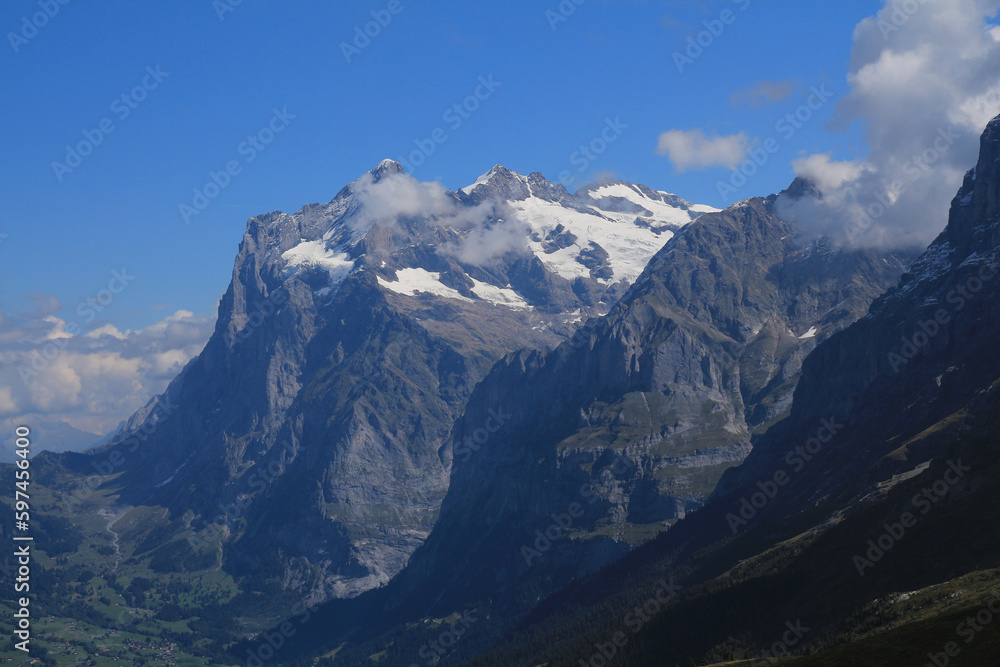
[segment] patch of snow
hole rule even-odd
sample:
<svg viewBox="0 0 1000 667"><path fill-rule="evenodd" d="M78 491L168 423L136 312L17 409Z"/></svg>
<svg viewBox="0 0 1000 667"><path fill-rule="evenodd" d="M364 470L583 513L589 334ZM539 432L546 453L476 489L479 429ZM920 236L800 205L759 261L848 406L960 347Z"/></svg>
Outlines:
<svg viewBox="0 0 1000 667"><path fill-rule="evenodd" d="M581 263L581 255L595 243L608 253L607 263L611 277L599 280L608 285L621 281L634 282L654 255L671 239L678 228L688 224L702 214L719 210L710 206L690 204L670 194L622 183L611 183L596 187L588 196L579 195L571 202L552 202L533 195L522 201L509 202L515 217L530 227L529 250L552 272L568 280L591 277L591 270ZM304 240L282 254L286 276L309 267L323 268L330 273L330 292L316 290L317 296L329 296L358 265L351 260L352 250L368 233L375 221L366 212L356 191L327 204L310 207L299 214L303 236L314 240ZM464 299L461 293L446 287L428 272L412 273L419 270L403 270L394 282L382 281L384 287L400 293L413 294L415 290L455 299ZM476 295L489 302L516 308L531 307L522 297L508 288L476 283ZM551 253L545 253L546 240L560 225L577 239L574 244ZM645 210L641 214L602 210L602 200L620 197ZM493 182L502 168L496 166L459 191L469 194L480 186ZM517 176L526 184L528 178ZM390 166L385 161L380 167Z"/></svg>
<svg viewBox="0 0 1000 667"><path fill-rule="evenodd" d="M193 454L183 463L165 480L155 485L154 484L154 488L160 488L173 481L179 471L184 468L193 456Z"/></svg>
<svg viewBox="0 0 1000 667"><path fill-rule="evenodd" d="M496 167L494 167L484 174L477 178L475 182L468 186L461 188L460 191L466 194L470 194L474 189L480 185L488 183L494 174Z"/></svg>
<svg viewBox="0 0 1000 667"><path fill-rule="evenodd" d="M472 279L475 285L471 291L484 300L494 304L516 309L525 309L531 307L524 298L511 288L502 288L483 282Z"/></svg>
<svg viewBox="0 0 1000 667"><path fill-rule="evenodd" d="M379 276L377 280L380 285L396 293L410 296L414 296L421 292L428 293L436 296L468 302L474 301L464 296L454 289L447 286L440 282L440 273L432 272L419 268L398 269L396 281L388 281Z"/></svg>
<svg viewBox="0 0 1000 667"><path fill-rule="evenodd" d="M664 223L681 226L690 222L698 215L692 215L689 209L687 210L673 206L666 202L650 198L637 189L622 183L603 185L590 193L590 197L598 201L609 196L624 199L651 212L653 216L640 216L647 218L652 218ZM701 210L695 212L713 212L718 210L711 207L699 206ZM669 197L669 193L659 193Z"/></svg>
<svg viewBox="0 0 1000 667"><path fill-rule="evenodd" d="M580 253L589 248L591 242L598 244L608 253L608 261L613 271L613 278L600 281L608 285L621 280L632 282L640 275L649 261L674 235L668 229L658 233L652 229L635 225L636 215L595 211L591 214L564 207L560 204L532 197L525 200L509 203L518 219L526 223L539 240L529 239L528 246L548 270L568 280L591 277L590 270L579 261ZM546 236L560 225L576 237L576 243L548 254L543 247ZM642 218L656 223L659 219L655 218ZM663 219L664 226L672 223Z"/></svg>
<svg viewBox="0 0 1000 667"><path fill-rule="evenodd" d="M817 326L813 326L804 334L798 337L801 340L806 340L814 338L818 332Z"/></svg>
<svg viewBox="0 0 1000 667"><path fill-rule="evenodd" d="M175 477L176 473L165 480L155 485L154 488L159 488L173 481L174 477Z"/></svg>
<svg viewBox="0 0 1000 667"><path fill-rule="evenodd" d="M340 251L336 248L328 249L324 241L305 241L283 253L282 257L286 262L286 269L298 269L304 267L315 267L324 269L328 271L332 285L337 285L344 280L354 267L355 263L346 252Z"/></svg>
<svg viewBox="0 0 1000 667"><path fill-rule="evenodd" d="M637 187L632 187L622 184L608 185L597 190L598 197L611 196L619 196L641 206L652 212L652 217L670 222L676 215L676 224L684 224L699 216L690 213L701 214L719 212L720 209L706 205L683 202L687 210L672 205L669 201L678 198L670 193L659 191L655 191L660 198L652 198L645 194ZM686 220L681 216L687 216Z"/></svg>

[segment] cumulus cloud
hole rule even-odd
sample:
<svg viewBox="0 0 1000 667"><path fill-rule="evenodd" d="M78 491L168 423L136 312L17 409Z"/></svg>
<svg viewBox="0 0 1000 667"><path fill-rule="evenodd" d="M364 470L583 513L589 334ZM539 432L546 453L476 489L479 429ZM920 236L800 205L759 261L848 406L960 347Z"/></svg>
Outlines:
<svg viewBox="0 0 1000 667"><path fill-rule="evenodd" d="M201 351L214 329L214 318L199 318L189 311L181 310L144 329L121 331L107 322L86 332L69 333L66 322L52 313L58 310L58 301L49 295L35 300L35 308L25 312L7 312L0 315L3 326L0 342L0 420L55 423L64 422L89 433L106 433L149 401L151 396L161 393L187 362Z"/></svg>
<svg viewBox="0 0 1000 667"><path fill-rule="evenodd" d="M511 210L499 201L486 201L474 206L463 204L446 188L438 182L420 182L408 174L396 173L376 179L368 173L351 186L362 208L350 223L363 232L376 223L398 224L400 218L415 217L427 218L433 223L456 230L461 238L442 246L442 250L452 255L465 264L479 266L489 263L511 252L527 252L528 229L526 224L518 220Z"/></svg>
<svg viewBox="0 0 1000 667"><path fill-rule="evenodd" d="M779 81L761 81L750 87L733 93L730 98L730 105L737 106L760 107L784 100L792 95L795 84L792 80L783 80Z"/></svg>
<svg viewBox="0 0 1000 667"><path fill-rule="evenodd" d="M352 188L362 207L361 214L355 219L363 224L421 215L451 217L457 214L458 204L449 194L444 186L436 182L422 182L406 174L392 174L376 179L369 172L353 183Z"/></svg>
<svg viewBox="0 0 1000 667"><path fill-rule="evenodd" d="M18 408L18 404L13 395L11 387L7 386L0 386L0 414L8 414L17 412Z"/></svg>
<svg viewBox="0 0 1000 667"><path fill-rule="evenodd" d="M927 0L906 11L899 2L887 2L879 13L856 26L849 76L850 91L837 107L832 125L842 128L861 122L869 152L861 162L838 162L825 155L812 155L795 162L796 173L813 181L824 197L779 201L783 215L798 222L809 233L824 234L847 243L879 247L925 246L944 227L949 205L965 174L977 161L980 136L989 120L1000 112L1000 31L989 23L1000 9L1000 0Z"/></svg>
<svg viewBox="0 0 1000 667"><path fill-rule="evenodd" d="M749 146L749 140L745 133L721 136L708 136L699 128L691 131L673 130L662 133L659 138L657 152L668 157L673 163L678 172L683 172L689 169L704 169L717 166L735 168L744 160Z"/></svg>
<svg viewBox="0 0 1000 667"><path fill-rule="evenodd" d="M445 251L451 253L462 263L477 266L487 265L510 253L525 254L529 252L527 242L531 230L526 222L519 220L510 208L497 203L497 209L484 221L475 225L459 240L446 246Z"/></svg>
<svg viewBox="0 0 1000 667"><path fill-rule="evenodd" d="M807 179L815 185L821 192L835 190L841 187L846 183L853 181L860 177L864 169L863 163L856 161L833 161L830 154L814 154L793 161L793 167L797 175Z"/></svg>

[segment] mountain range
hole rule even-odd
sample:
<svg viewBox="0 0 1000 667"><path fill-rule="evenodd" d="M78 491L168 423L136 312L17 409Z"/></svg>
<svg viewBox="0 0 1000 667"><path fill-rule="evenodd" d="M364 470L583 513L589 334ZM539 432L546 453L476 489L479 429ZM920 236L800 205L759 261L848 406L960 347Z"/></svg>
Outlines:
<svg viewBox="0 0 1000 667"><path fill-rule="evenodd" d="M1000 117L983 134L980 158L954 199L946 229L929 248L865 249L810 237L780 215L786 200L822 195L802 179L780 194L747 199L721 212L639 185L609 179L572 193L537 174L521 176L498 165L459 192L416 181L388 160L346 187L330 202L250 219L211 341L167 389L96 450L37 456L42 527L65 536L48 566L49 616L85 615L103 628L114 605L146 610L161 623L181 623L212 646L187 646L224 663L261 661L262 641L285 664L621 665L718 663L796 653L789 665L920 663L959 646L967 665L996 655L1000 632L984 621L970 639L954 627L999 594L996 467L1000 246Z"/></svg>
<svg viewBox="0 0 1000 667"><path fill-rule="evenodd" d="M293 215L274 213L250 219L211 341L162 394L128 420L109 443L84 455L59 460L70 470L99 477L86 483L114 490L114 507L108 508L128 542L143 543L153 534L179 570L221 565L238 577L274 563L282 581L295 581L294 591L316 601L351 596L389 581L430 531L448 486L451 458L446 436L473 388L499 358L524 347L546 349L565 339L584 319L605 313L641 272L649 258L680 229L711 209L648 188L612 181L571 194L536 174L521 176L498 165L458 193L413 180L393 161L384 161L325 204L308 206Z"/></svg>
<svg viewBox="0 0 1000 667"><path fill-rule="evenodd" d="M805 360L790 415L765 432L743 464L727 471L705 507L607 569L552 596L490 654L469 664L578 664L616 633L634 603L641 605L665 576L677 593L605 660L606 664L681 664L692 659L703 664L800 653L789 665L993 664L1000 636L992 622L1000 604L1000 533L995 529L999 500L997 451L1000 363L994 342L1000 321L997 279L1000 274L1000 116L991 122L983 135L979 160L953 201L946 229L860 320L823 343Z"/></svg>

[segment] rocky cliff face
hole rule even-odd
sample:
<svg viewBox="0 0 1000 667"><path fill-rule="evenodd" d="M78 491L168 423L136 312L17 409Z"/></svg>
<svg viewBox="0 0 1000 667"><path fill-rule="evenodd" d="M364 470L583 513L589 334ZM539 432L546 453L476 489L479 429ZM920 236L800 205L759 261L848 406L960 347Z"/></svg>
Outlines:
<svg viewBox="0 0 1000 667"><path fill-rule="evenodd" d="M823 448L770 511L792 513L830 499L831 493L844 502L890 476L911 469L929 458L955 434L951 428L922 432L958 411L997 379L1000 358L994 338L1000 321L1000 120L991 121L982 138L980 157L953 201L946 229L909 269L896 286L872 305L870 313L849 329L821 346L806 362L790 419L770 434L744 465L725 477L716 494L727 495L783 466L787 450L814 437L823 419L833 419L844 426L831 446Z"/></svg>
<svg viewBox="0 0 1000 667"><path fill-rule="evenodd" d="M743 464L729 469L704 507L612 566L553 595L489 654L468 664L584 664L647 603L656 602L657 612L641 622L607 664L716 664L774 649L775 630L794 627L787 619L803 619L823 639L798 641L793 649L820 655L791 661L811 665L920 663L956 640L956 626L980 611L995 594L1000 553L995 525L1000 417L1000 355L996 343L1000 320L1000 116L985 129L980 158L954 200L946 230L862 319L819 344L804 362L790 414L762 435ZM455 479L435 531L399 578L402 582L415 564L432 563L439 533L450 516L463 468L455 464ZM529 441L546 481L532 491L550 493L560 465L556 448ZM674 576L681 592L667 604L652 592ZM997 651L995 639L982 634L976 651L985 665ZM509 507L528 513L514 485L509 492L497 491ZM612 321L644 287L642 278L606 320ZM470 542L474 553L491 538L482 528ZM488 377L471 398L466 416L477 406ZM967 642L961 645L962 657L977 661ZM490 519L515 516L513 511L495 510ZM694 225L667 246L665 252L695 230ZM720 216L712 215L695 225L711 225ZM420 576L435 574L432 564ZM474 581L474 571L459 574Z"/></svg>
<svg viewBox="0 0 1000 667"><path fill-rule="evenodd" d="M94 467L108 473L119 504L132 509L121 525L136 524L137 560L166 547L179 571L220 565L235 576L263 573L311 600L352 596L390 580L430 531L449 483L451 456L443 452L450 429L476 384L502 355L523 348L546 349L565 339L583 319L606 312L672 234L707 210L666 194L615 181L575 195L535 174L525 177L498 166L459 193L408 178L397 163L385 161L325 204L308 205L293 215L273 213L250 219L236 259L232 282L221 302L216 332L206 347L162 397L129 420L115 441L90 455ZM157 506L169 510L154 530L144 518Z"/></svg>
<svg viewBox="0 0 1000 667"><path fill-rule="evenodd" d="M786 618L806 618L825 635L819 655L792 661L812 665L897 663L944 659L940 649L956 639L956 626L980 611L995 594L1000 554L994 520L999 502L997 440L1000 429L1000 357L996 343L1000 319L1000 120L997 116L984 131L979 161L953 200L947 227L890 291L874 302L867 316L818 346L804 363L791 414L761 437L744 463L728 471L706 506L654 541L583 584L558 594L517 638L475 664L504 664L509 655L530 656L524 664L574 664L594 653L593 637L610 637L630 601L642 600L664 572L677 573L686 593L650 622L609 665L718 660L738 649L745 655L759 655ZM987 664L998 651L995 639L983 634L977 658L966 642L961 644L962 659ZM602 617L603 629L594 634L574 619Z"/></svg>
<svg viewBox="0 0 1000 667"><path fill-rule="evenodd" d="M499 362L475 390L452 434L447 455L453 458L452 483L433 533L384 595L416 614L444 614L488 598L507 623L525 611L527 600L595 570L702 505L724 471L740 462L750 452L755 436L788 411L803 359L821 342L862 316L872 300L898 279L904 264L887 253L835 250L821 241L803 241L793 226L776 215L773 198L747 200L723 212L706 215L682 230L657 255L609 315L589 323L553 352L520 352ZM500 426L488 428L497 412L506 416Z"/></svg>

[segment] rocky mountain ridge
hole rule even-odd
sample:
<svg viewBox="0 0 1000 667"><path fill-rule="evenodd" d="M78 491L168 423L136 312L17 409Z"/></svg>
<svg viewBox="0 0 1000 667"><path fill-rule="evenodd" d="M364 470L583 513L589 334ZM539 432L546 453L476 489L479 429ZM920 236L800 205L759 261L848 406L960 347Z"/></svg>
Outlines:
<svg viewBox="0 0 1000 667"><path fill-rule="evenodd" d="M993 529L1000 498L995 480L1000 464L995 443L1000 431L1000 358L995 343L1000 320L1000 119L996 117L983 134L979 159L953 201L947 227L890 291L875 301L865 317L820 344L805 361L790 414L761 436L744 463L727 471L706 506L608 568L555 594L493 652L468 664L578 665L618 628L618 619L647 598L655 583L668 576L682 591L636 631L606 664L720 663L760 655L772 647L774 629L790 618L802 618L812 636L784 649L813 655L788 660L793 665L894 664L948 661L943 646L970 664L989 664L999 645L994 632L962 638L969 619L992 602L1000 584L1000 535Z"/></svg>
<svg viewBox="0 0 1000 667"><path fill-rule="evenodd" d="M168 551L179 572L219 566L238 579L263 570L290 595L317 600L351 596L389 581L430 531L449 482L451 460L444 452L448 432L472 389L498 359L518 348L546 349L565 339L584 319L607 311L651 257L676 231L709 209L645 188L615 181L574 195L536 174L524 177L499 166L459 193L406 176L398 163L387 160L340 191L331 202L306 206L292 215L276 212L250 218L235 263L231 285L221 301L216 331L206 347L160 397L137 413L111 442L85 456L60 458L69 468L87 473L98 470L126 525L136 521L125 542L141 545L135 563ZM154 521L136 519L162 507ZM156 406L172 405L168 415Z"/></svg>
<svg viewBox="0 0 1000 667"><path fill-rule="evenodd" d="M469 629L472 637L450 660L459 661L514 627L538 600L614 561L702 506L725 470L740 463L769 425L787 414L803 361L816 346L863 315L873 299L897 281L906 264L889 253L836 249L824 240L803 239L794 225L780 218L773 197L748 199L722 212L706 214L681 230L659 252L608 315L591 321L553 351L521 351L498 362L475 390L451 434L445 455L453 458L451 485L432 533L392 583L351 605L333 605L321 626L361 632L475 609L491 617L491 624ZM361 661L365 644L350 660Z"/></svg>

